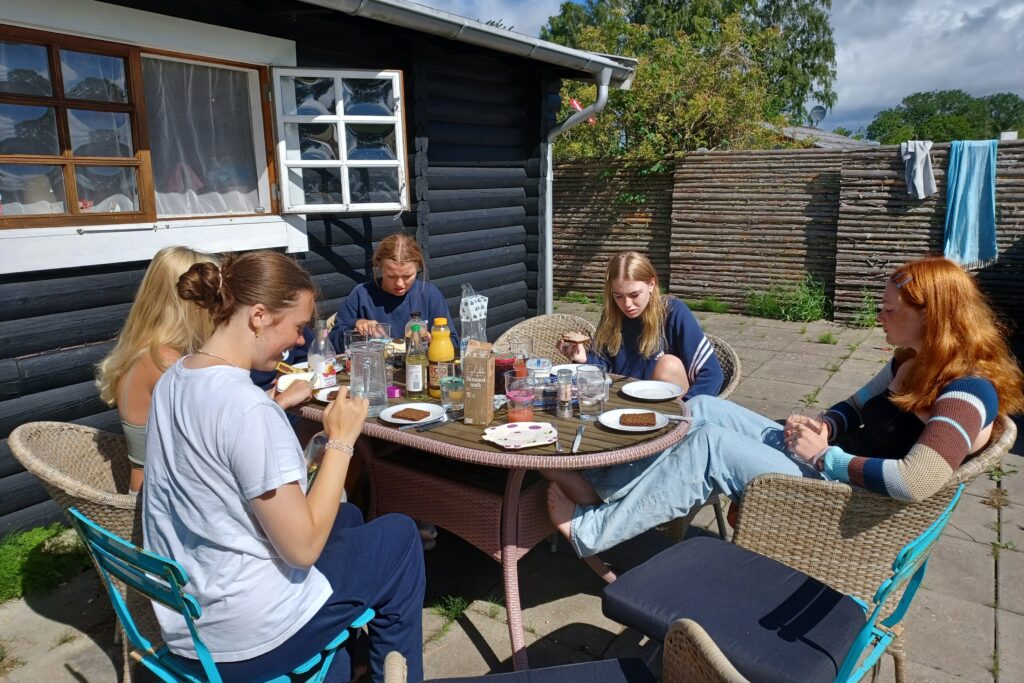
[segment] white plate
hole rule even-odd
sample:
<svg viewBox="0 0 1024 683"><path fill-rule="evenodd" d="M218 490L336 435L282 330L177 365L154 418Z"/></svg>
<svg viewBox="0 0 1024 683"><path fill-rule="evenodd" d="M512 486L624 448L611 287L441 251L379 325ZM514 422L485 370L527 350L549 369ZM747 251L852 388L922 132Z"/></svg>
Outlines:
<svg viewBox="0 0 1024 683"><path fill-rule="evenodd" d="M612 429L629 432L638 432L655 431L667 425L669 421L666 417L655 411L650 411L642 409L630 408L624 408L604 412L598 417L598 421L603 425ZM655 426L627 426L619 423L620 416L624 414L631 414L644 413L647 412L654 412L655 416Z"/></svg>
<svg viewBox="0 0 1024 683"><path fill-rule="evenodd" d="M383 420L395 424L412 424L430 421L439 418L445 414L444 408L440 405L427 403L407 403L387 407L378 416ZM419 420L408 420L392 417L396 413L408 408L412 408L430 412L430 414Z"/></svg>
<svg viewBox="0 0 1024 683"><path fill-rule="evenodd" d="M550 423L530 422L517 422L486 428L482 436L483 440L491 442L508 449L519 449L550 444L557 441L558 435L557 431Z"/></svg>
<svg viewBox="0 0 1024 683"><path fill-rule="evenodd" d="M636 381L625 384L622 388L622 392L629 397L642 400L653 401L662 401L676 398L683 395L683 390L678 386L668 382L650 380L652 381Z"/></svg>
<svg viewBox="0 0 1024 683"><path fill-rule="evenodd" d="M326 403L330 402L329 394L337 391L341 388L337 386L332 387L316 390L313 395L315 400Z"/></svg>
<svg viewBox="0 0 1024 683"><path fill-rule="evenodd" d="M571 370L575 378L577 369L581 364L569 363L571 364L564 364L556 365L551 368L550 373L553 376L557 376L559 370L566 369Z"/></svg>

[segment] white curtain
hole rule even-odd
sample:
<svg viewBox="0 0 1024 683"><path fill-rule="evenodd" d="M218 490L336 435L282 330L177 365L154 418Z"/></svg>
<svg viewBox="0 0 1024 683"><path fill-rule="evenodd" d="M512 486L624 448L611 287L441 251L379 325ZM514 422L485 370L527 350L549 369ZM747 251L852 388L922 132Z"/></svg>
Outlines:
<svg viewBox="0 0 1024 683"><path fill-rule="evenodd" d="M151 57L143 57L143 77L158 216L189 216L219 214L252 214L261 206L258 192L248 74L242 71Z"/></svg>

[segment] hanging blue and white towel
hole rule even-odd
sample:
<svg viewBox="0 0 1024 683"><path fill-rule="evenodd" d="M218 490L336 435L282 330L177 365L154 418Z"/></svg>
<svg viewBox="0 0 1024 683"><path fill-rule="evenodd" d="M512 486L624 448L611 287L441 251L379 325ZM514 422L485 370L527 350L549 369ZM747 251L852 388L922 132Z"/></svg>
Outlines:
<svg viewBox="0 0 1024 683"><path fill-rule="evenodd" d="M995 215L995 186L997 155L997 140L984 141L955 141L951 143L947 176L947 209L945 227L944 256L968 268L979 267L997 258Z"/></svg>

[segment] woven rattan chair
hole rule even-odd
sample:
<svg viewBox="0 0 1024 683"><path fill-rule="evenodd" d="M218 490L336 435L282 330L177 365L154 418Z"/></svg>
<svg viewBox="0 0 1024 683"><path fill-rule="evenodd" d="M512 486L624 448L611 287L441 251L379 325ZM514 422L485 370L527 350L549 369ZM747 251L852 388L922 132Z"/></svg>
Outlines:
<svg viewBox="0 0 1024 683"><path fill-rule="evenodd" d="M494 343L494 350L499 353L508 353L513 343L523 341L532 341L533 354L540 356L550 356L555 364L571 361L557 350L557 344L563 334L569 332L582 332L593 338L596 327L582 317L566 314L549 314L538 316L522 321L504 332Z"/></svg>
<svg viewBox="0 0 1024 683"><path fill-rule="evenodd" d="M142 546L141 506L138 497L127 494L130 475L127 444L123 437L89 427L61 422L29 422L11 431L8 442L14 457L41 482L49 494L66 513L73 506L114 534ZM139 627L152 639L160 640L159 628L149 602L132 593L129 597L133 610L137 610ZM130 668L133 660L129 652L128 641L122 633L124 680L131 681Z"/></svg>
<svg viewBox="0 0 1024 683"><path fill-rule="evenodd" d="M893 561L900 549L929 526L949 503L960 484L967 484L999 464L1016 440L1017 428L1010 419L1004 416L997 420L988 446L979 454L959 467L941 490L922 502L902 502L842 483L773 474L761 475L746 485L733 539L736 544L800 570L839 591L869 602L876 589L890 573ZM887 651L894 657L896 681L907 681L903 635L898 635ZM717 669L709 660L710 670L723 672L720 677L705 680L735 681L726 668ZM894 593L889 602L890 611L902 595Z"/></svg>
<svg viewBox="0 0 1024 683"><path fill-rule="evenodd" d="M741 362L735 350L724 340L714 335L706 334L707 338L714 348L723 371L724 378L722 387L717 397L724 399L729 397L738 385L741 377Z"/></svg>

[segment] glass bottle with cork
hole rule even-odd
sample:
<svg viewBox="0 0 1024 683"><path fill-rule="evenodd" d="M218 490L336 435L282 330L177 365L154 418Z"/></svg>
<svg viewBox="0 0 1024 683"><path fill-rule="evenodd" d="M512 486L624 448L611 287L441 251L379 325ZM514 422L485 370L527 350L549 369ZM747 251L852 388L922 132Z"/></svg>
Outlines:
<svg viewBox="0 0 1024 683"><path fill-rule="evenodd" d="M408 398L416 400L424 400L428 397L427 390L428 362L427 354L425 350L419 324L413 324L410 332L411 336L407 346L406 362L406 390Z"/></svg>
<svg viewBox="0 0 1024 683"><path fill-rule="evenodd" d="M433 325L431 329L431 337L427 352L428 364L428 388L430 396L439 399L441 395L440 386L440 376L448 374L448 370L455 358L455 353L447 318L439 317L433 320Z"/></svg>

